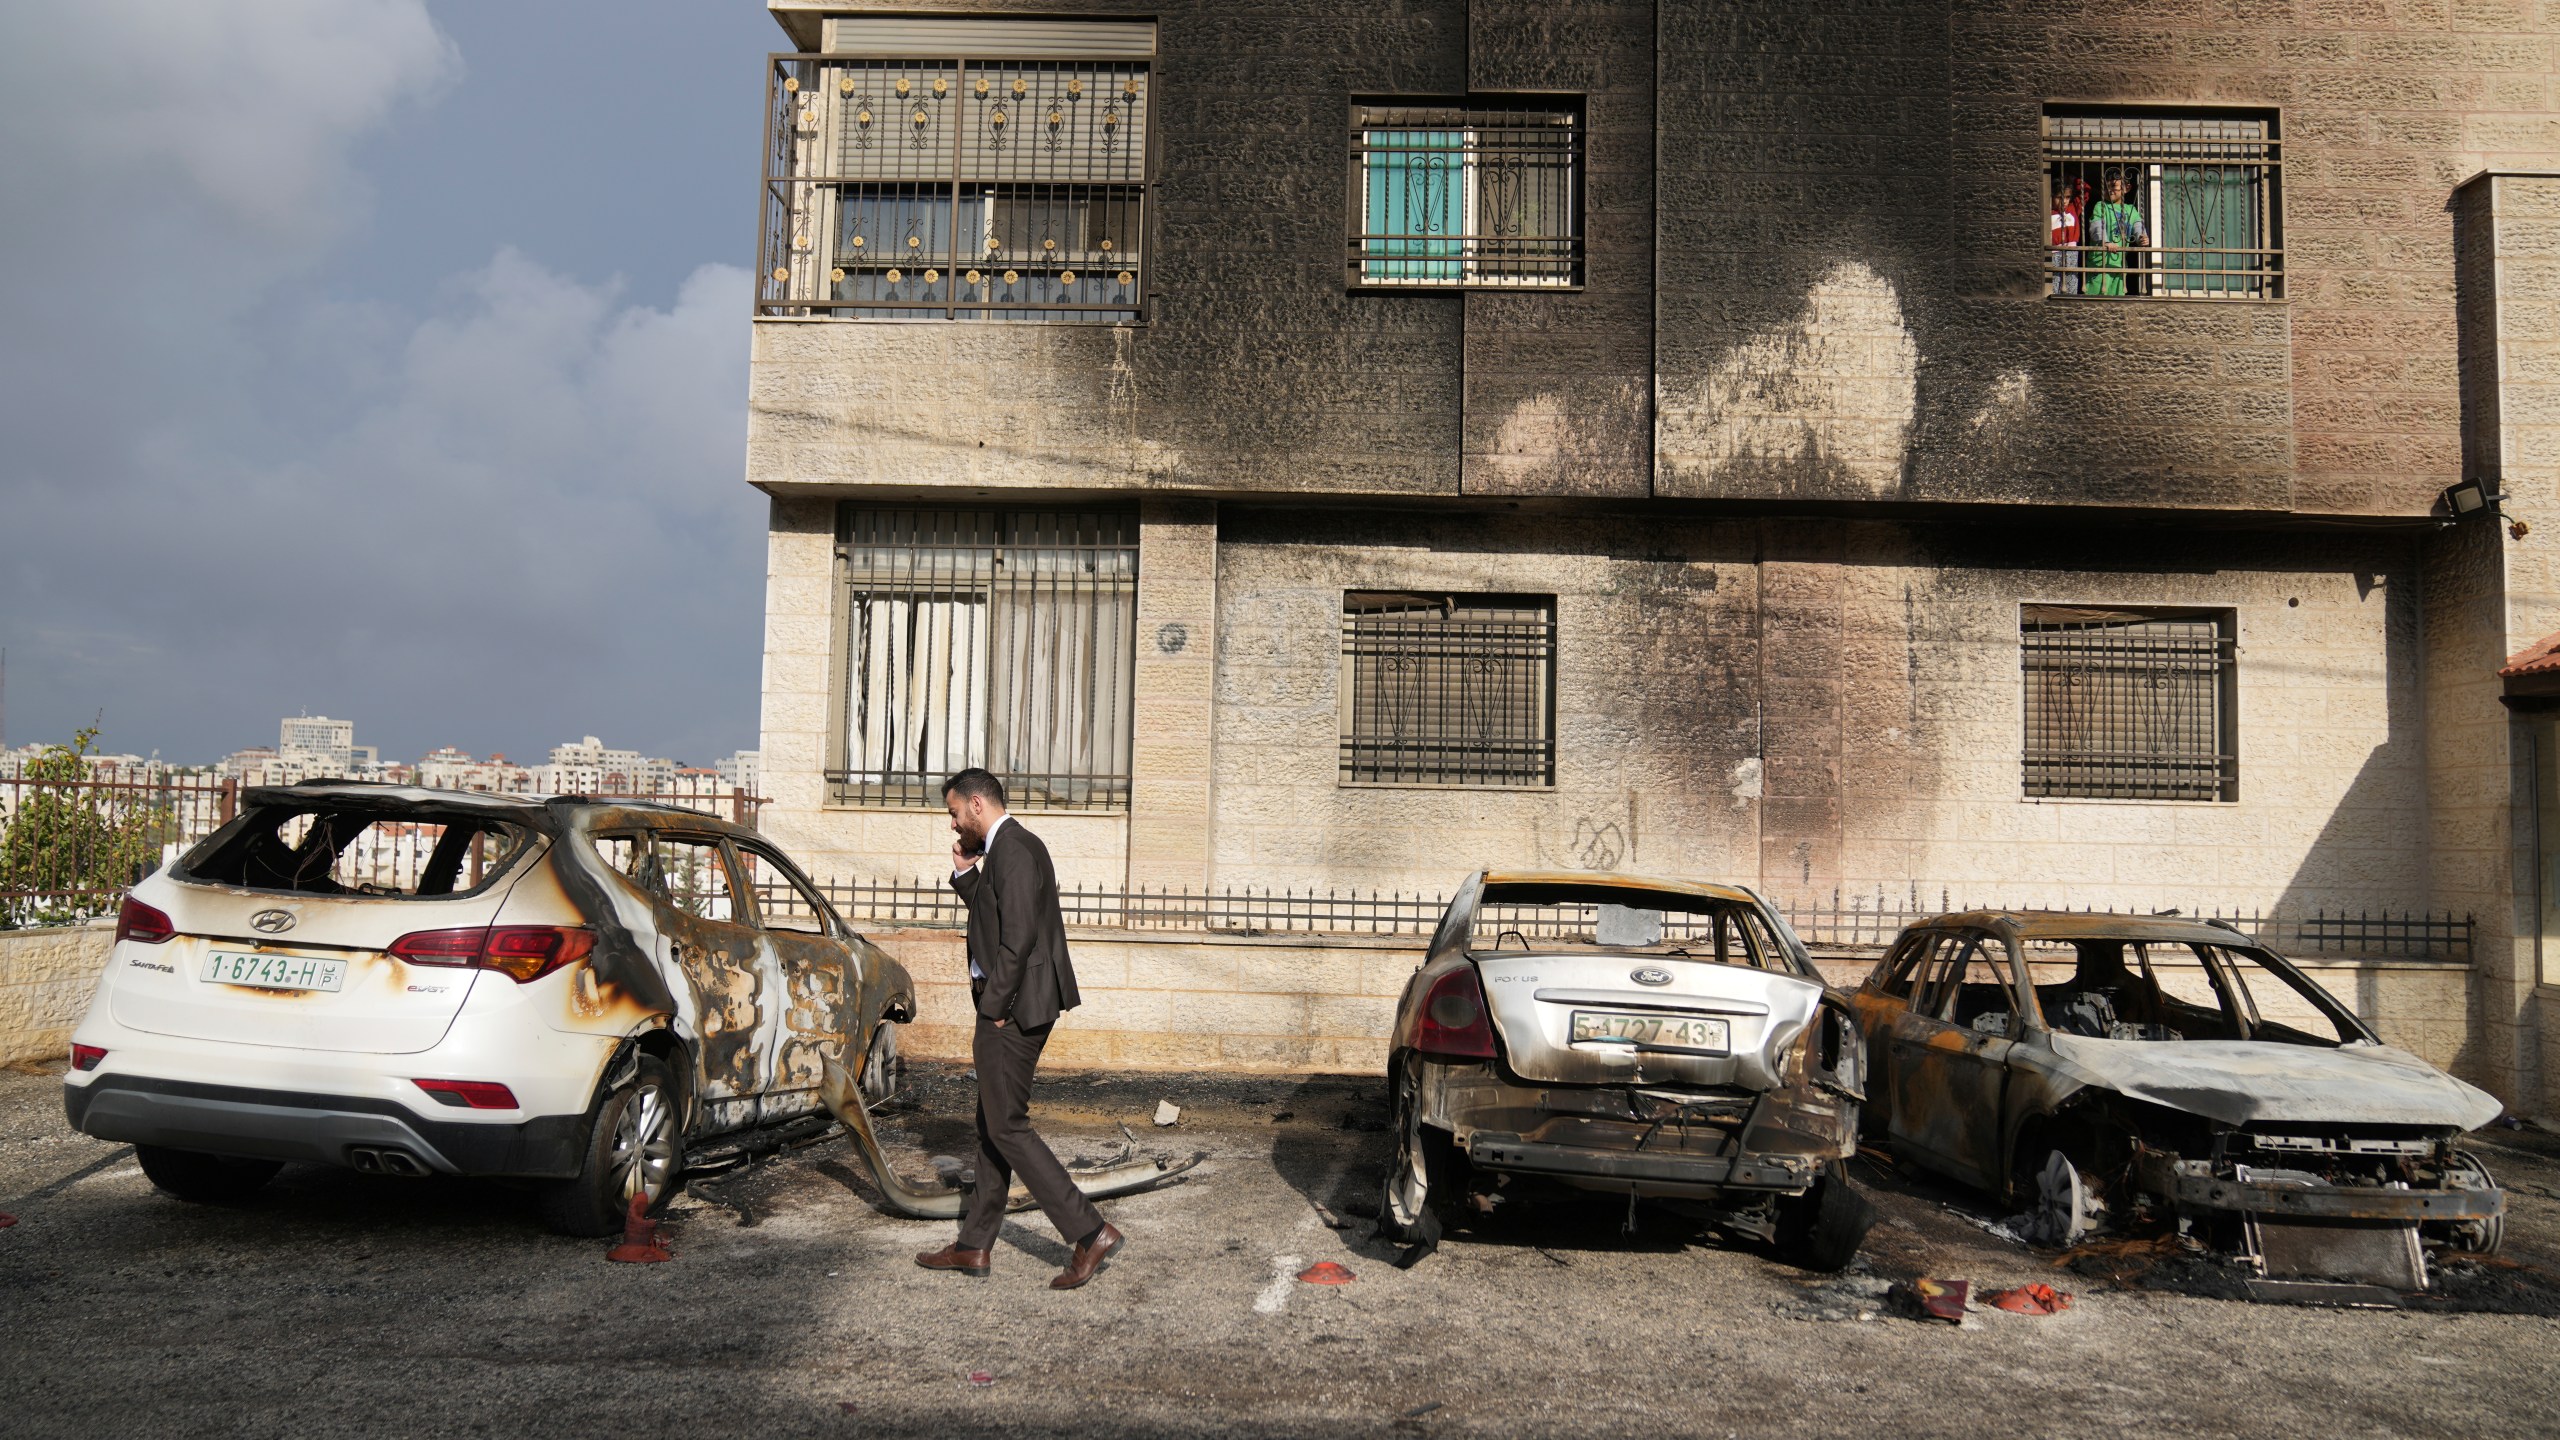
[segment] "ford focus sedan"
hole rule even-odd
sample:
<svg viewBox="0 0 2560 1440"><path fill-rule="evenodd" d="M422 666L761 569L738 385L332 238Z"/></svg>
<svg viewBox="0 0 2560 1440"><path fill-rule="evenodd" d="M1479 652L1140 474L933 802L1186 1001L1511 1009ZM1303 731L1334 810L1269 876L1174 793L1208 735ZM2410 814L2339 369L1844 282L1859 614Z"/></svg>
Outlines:
<svg viewBox="0 0 2560 1440"><path fill-rule="evenodd" d="M1837 1269L1853 1258L1872 1214L1842 1173L1858 1128L1862 1051L1854 1023L1783 919L1747 888L1604 875L1477 873L1455 895L1397 1008L1390 1063L1396 1149L1382 1198L1381 1231L1425 1249L1482 1194L1514 1177L1536 1177L1603 1194L1684 1199L1719 1211L1725 1227L1777 1242L1784 1252L1814 1268Z"/></svg>
<svg viewBox="0 0 2560 1440"><path fill-rule="evenodd" d="M637 1196L654 1208L673 1192L691 1149L741 1142L779 1127L829 1124L818 1095L823 1063L861 1061L864 1088L876 1101L897 1082L895 1026L913 1016L913 987L904 969L848 928L794 864L754 831L678 808L329 782L246 790L240 815L129 895L97 994L74 1036L64 1101L74 1129L135 1146L143 1171L162 1190L191 1201L239 1199L294 1160L397 1176L464 1174L534 1181L547 1219L565 1233L606 1234Z"/></svg>
<svg viewBox="0 0 2560 1440"><path fill-rule="evenodd" d="M1871 1047L1868 1121L1890 1134L1896 1158L1990 1191L2026 1208L2030 1237L2059 1245L2141 1218L2200 1234L2238 1255L2269 1287L2344 1282L2411 1291L2425 1286L2424 1241L2482 1253L2499 1245L2505 1197L2459 1138L2500 1113L2497 1099L2382 1041L2363 1021L2285 959L2228 925L2170 917L2028 912L1975 912L1941 916L1906 929L1852 999Z"/></svg>

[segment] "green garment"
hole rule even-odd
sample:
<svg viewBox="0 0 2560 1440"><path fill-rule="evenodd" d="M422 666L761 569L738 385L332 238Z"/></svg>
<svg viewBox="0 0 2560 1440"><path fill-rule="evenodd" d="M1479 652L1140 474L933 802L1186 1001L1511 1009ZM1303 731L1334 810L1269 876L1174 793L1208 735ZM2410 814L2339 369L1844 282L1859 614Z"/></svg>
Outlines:
<svg viewBox="0 0 2560 1440"><path fill-rule="evenodd" d="M2148 239L2140 210L2129 202L2101 201L2091 208L2083 235L2083 259L2097 272L2086 276L2085 294L2122 297L2127 291L2122 273L2127 252L2103 248L2110 244L2129 246Z"/></svg>

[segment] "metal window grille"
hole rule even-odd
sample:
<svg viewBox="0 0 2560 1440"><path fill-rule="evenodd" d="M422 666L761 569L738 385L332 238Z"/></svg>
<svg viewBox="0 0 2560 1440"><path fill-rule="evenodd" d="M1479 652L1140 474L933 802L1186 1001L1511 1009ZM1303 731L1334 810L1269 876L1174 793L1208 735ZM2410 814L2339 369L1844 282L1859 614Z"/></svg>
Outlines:
<svg viewBox="0 0 2560 1440"><path fill-rule="evenodd" d="M2068 298L2150 297L2204 300L2257 300L2282 298L2282 266L2279 141L2270 113L2068 109L2049 106L2043 117L2047 228L2047 293ZM2056 221L2067 210L2077 228L2077 244L2067 244Z"/></svg>
<svg viewBox="0 0 2560 1440"><path fill-rule="evenodd" d="M843 708L829 780L834 804L939 804L941 780L964 767L985 766L1003 778L1014 808L1125 808L1129 798L1138 557L1136 516L1124 513L874 509L847 503L837 517L843 636Z"/></svg>
<svg viewBox="0 0 2560 1440"><path fill-rule="evenodd" d="M1354 592L1344 597L1340 777L1349 782L1433 785L1543 786L1553 782L1553 700L1556 627L1553 597L1501 596L1442 597Z"/></svg>
<svg viewBox="0 0 2560 1440"><path fill-rule="evenodd" d="M1482 109L1463 106L1356 105L1351 118L1349 279L1352 286L1569 288L1582 282L1584 250L1581 222L1582 125L1578 114L1564 109Z"/></svg>
<svg viewBox="0 0 2560 1440"><path fill-rule="evenodd" d="M2236 799L2234 626L2230 612L2147 612L2040 606L2025 609L2021 626L2025 705L2024 792L2027 796L2204 801Z"/></svg>
<svg viewBox="0 0 2560 1440"><path fill-rule="evenodd" d="M904 59L792 55L772 57L757 314L769 315L1050 322L1128 322L1141 316L1151 178L1148 64L1126 60Z"/></svg>

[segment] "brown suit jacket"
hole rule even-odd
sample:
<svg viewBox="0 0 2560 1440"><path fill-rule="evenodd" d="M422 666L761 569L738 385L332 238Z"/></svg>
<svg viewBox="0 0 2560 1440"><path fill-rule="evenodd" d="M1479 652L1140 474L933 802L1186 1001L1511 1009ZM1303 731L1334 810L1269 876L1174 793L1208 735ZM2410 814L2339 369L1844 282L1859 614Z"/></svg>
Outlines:
<svg viewBox="0 0 2560 1440"><path fill-rule="evenodd" d="M987 1020L1009 1020L1024 1031L1044 1027L1081 1001L1070 961L1054 869L1046 845L1014 819L1000 827L980 863L951 881L968 908L967 951L984 978L977 994L977 1010Z"/></svg>

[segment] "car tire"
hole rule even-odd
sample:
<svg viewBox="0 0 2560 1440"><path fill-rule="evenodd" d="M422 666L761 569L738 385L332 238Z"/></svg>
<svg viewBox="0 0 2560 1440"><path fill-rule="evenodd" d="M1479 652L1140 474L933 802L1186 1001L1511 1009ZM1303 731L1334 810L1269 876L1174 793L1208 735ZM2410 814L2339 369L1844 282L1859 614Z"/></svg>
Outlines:
<svg viewBox="0 0 2560 1440"><path fill-rule="evenodd" d="M2440 1238L2459 1252L2481 1255L2494 1255L2502 1248L2504 1219L2503 1215L2480 1220L2422 1227L2430 1239ZM2497 1185L2484 1163L2472 1152L2455 1150L2446 1180L2456 1188L2496 1190Z"/></svg>
<svg viewBox="0 0 2560 1440"><path fill-rule="evenodd" d="M1445 1218L1458 1202L1465 1185L1465 1162L1448 1133L1422 1122L1419 1095L1422 1060L1408 1053L1397 1066L1389 1131L1396 1137L1378 1213L1378 1228L1381 1238L1414 1247L1424 1254L1437 1246L1445 1227Z"/></svg>
<svg viewBox="0 0 2560 1440"><path fill-rule="evenodd" d="M905 1063L898 1049L898 1024L884 1019L876 1026L859 1075L859 1092L867 1108L874 1109L897 1094L903 1086Z"/></svg>
<svg viewBox="0 0 2560 1440"><path fill-rule="evenodd" d="M141 1169L155 1187L176 1198L193 1203L215 1204L238 1203L263 1187L281 1171L281 1161L239 1158L139 1144L134 1147Z"/></svg>
<svg viewBox="0 0 2560 1440"><path fill-rule="evenodd" d="M678 1093L667 1065L654 1056L641 1055L630 1079L603 1096L596 1111L587 1150L579 1175L544 1186L540 1200L543 1217L556 1232L589 1238L617 1233L625 1223L632 1194L646 1192L649 1213L659 1212L678 1187L684 1161L681 1118L677 1112Z"/></svg>
<svg viewBox="0 0 2560 1440"><path fill-rule="evenodd" d="M1836 1272L1848 1266L1855 1258L1876 1216L1872 1205L1848 1180L1844 1166L1835 1163L1804 1195L1786 1203L1779 1222L1778 1245L1781 1254L1792 1263L1816 1272Z"/></svg>

